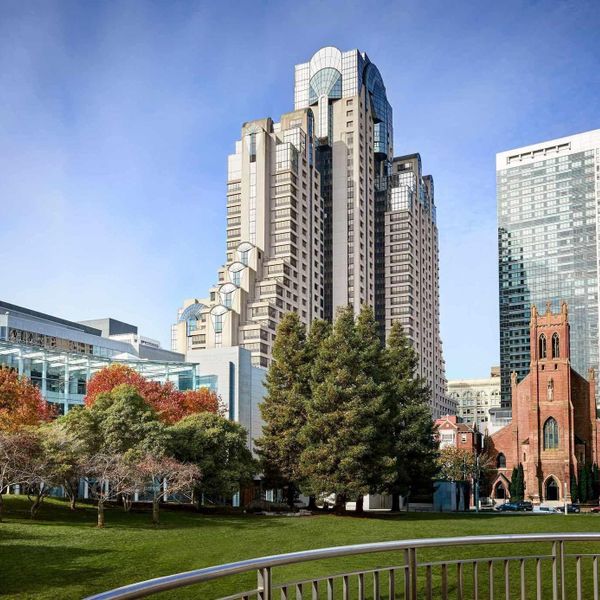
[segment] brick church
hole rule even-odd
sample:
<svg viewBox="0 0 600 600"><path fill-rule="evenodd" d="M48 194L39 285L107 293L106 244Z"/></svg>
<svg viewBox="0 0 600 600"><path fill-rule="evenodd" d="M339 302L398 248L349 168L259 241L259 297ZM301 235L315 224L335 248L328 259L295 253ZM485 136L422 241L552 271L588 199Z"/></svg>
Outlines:
<svg viewBox="0 0 600 600"><path fill-rule="evenodd" d="M535 503L558 501L569 502L571 498L571 474L577 474L581 465L598 463L598 421L596 417L595 384L595 372L590 368L587 380L570 367L570 335L567 304L563 302L559 314L552 314L549 302L544 315L539 314L536 307L532 306L530 327L531 371L521 382L517 382L516 373L512 373L512 422L491 436L491 452L496 463L492 476L491 497L497 499L509 498L509 485L513 468L522 463L525 482L525 498Z"/></svg>

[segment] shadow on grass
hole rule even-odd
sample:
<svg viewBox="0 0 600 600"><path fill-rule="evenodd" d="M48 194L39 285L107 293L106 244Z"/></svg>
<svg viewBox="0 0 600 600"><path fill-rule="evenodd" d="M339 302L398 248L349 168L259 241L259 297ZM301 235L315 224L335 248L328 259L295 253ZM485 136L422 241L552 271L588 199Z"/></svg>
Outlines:
<svg viewBox="0 0 600 600"><path fill-rule="evenodd" d="M45 592L53 588L57 590L57 597L71 597L66 588L89 585L89 581L97 578L101 578L111 571L110 567L105 568L86 565L83 570L79 561L92 557L96 558L110 552L105 550L95 548L89 550L62 545L19 544L18 542L4 548L4 552L10 552L10 560L1 559L2 582L0 595L17 594L27 597L36 597L38 593Z"/></svg>

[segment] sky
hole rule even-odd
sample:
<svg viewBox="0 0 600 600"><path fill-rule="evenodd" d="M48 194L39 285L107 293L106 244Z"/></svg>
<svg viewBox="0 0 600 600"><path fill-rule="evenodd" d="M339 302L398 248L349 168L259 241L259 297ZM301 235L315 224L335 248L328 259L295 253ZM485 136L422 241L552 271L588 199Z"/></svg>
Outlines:
<svg viewBox="0 0 600 600"><path fill-rule="evenodd" d="M448 0L253 2L134 1L72 2L0 0L0 299L73 320L112 317L138 325L141 333L170 346L170 326L183 299L205 296L225 258L225 197L227 154L232 153L243 122L293 110L293 65L307 61L322 46L364 50L381 72L394 113L394 154L421 153L424 171L434 177L440 244L441 329L448 378L485 376L499 360L495 163L496 152L600 127L600 1L506 0L499 2Z"/></svg>

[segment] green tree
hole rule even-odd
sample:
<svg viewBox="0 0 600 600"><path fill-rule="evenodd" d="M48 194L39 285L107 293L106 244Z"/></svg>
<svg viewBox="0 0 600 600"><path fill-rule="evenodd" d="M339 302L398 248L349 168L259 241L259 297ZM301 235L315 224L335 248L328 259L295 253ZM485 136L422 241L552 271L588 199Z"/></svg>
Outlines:
<svg viewBox="0 0 600 600"><path fill-rule="evenodd" d="M231 496L239 490L240 486L251 481L253 476L257 471L257 466L247 446L247 433L242 426L219 415L211 413L198 413L184 418L168 428L170 453L180 462L196 464L200 471L200 481L195 490L199 493L219 497Z"/></svg>
<svg viewBox="0 0 600 600"><path fill-rule="evenodd" d="M571 501L576 504L579 500L579 487L575 473L576 472L572 472L570 478Z"/></svg>
<svg viewBox="0 0 600 600"><path fill-rule="evenodd" d="M431 480L437 469L436 461L438 457L437 445L435 441L433 424L429 404L430 392L423 379L417 376L418 357L409 340L405 335L399 322L394 322L390 331L382 358L383 365L381 372L383 383L382 389L388 417L386 431L391 448L391 456L395 458L395 475L388 489L392 496L392 511L399 511L399 498L401 494L408 496L415 483Z"/></svg>
<svg viewBox="0 0 600 600"><path fill-rule="evenodd" d="M331 333L320 345L312 370L312 395L307 407L307 420L301 438L303 448L300 458L300 467L303 483L303 490L313 495L336 494L336 507L342 511L346 500L365 495L377 487L370 469L373 455L373 444L379 434L377 428L381 423L381 416L378 412L376 404L378 400L372 374L364 369L363 355L366 346L357 334L352 307L346 307L339 310Z"/></svg>
<svg viewBox="0 0 600 600"><path fill-rule="evenodd" d="M585 464L580 470L579 485L579 498L581 502L587 502L592 499L593 495L593 481L592 470L589 464Z"/></svg>
<svg viewBox="0 0 600 600"><path fill-rule="evenodd" d="M134 454L138 455L150 453L158 456L164 452L167 440L166 435L166 427L161 423L155 410L149 406L134 387L123 384L116 387L110 392L100 394L94 404L89 408L79 408L71 410L66 416L60 419L68 431L85 443L87 456L97 453L110 454Z"/></svg>
<svg viewBox="0 0 600 600"><path fill-rule="evenodd" d="M266 377L266 395L260 407L264 423L261 437L256 443L266 483L275 487L287 487L287 501L292 507L300 482L299 460L302 450L300 434L306 422L306 406L310 389L310 361L307 356L306 329L296 313L287 313L278 326L273 351L273 360Z"/></svg>
<svg viewBox="0 0 600 600"><path fill-rule="evenodd" d="M519 465L513 468L509 488L511 499L511 501L522 501L524 498L524 474L523 467L520 462Z"/></svg>
<svg viewBox="0 0 600 600"><path fill-rule="evenodd" d="M387 490L395 481L396 467L395 445L391 441L388 425L393 412L384 393L385 388L384 373L384 351L379 334L379 327L371 307L362 306L356 322L356 333L359 343L358 347L359 351L360 371L365 378L362 395L365 412L363 417L371 428L366 432L365 441L367 452L363 459L363 465L370 493L378 493ZM356 499L356 512L361 513L363 509L363 495Z"/></svg>
<svg viewBox="0 0 600 600"><path fill-rule="evenodd" d="M466 450L450 446L440 450L436 460L436 464L438 472L438 477L443 480L456 482L459 481L466 481L472 478L475 472L476 466L476 457L473 452Z"/></svg>

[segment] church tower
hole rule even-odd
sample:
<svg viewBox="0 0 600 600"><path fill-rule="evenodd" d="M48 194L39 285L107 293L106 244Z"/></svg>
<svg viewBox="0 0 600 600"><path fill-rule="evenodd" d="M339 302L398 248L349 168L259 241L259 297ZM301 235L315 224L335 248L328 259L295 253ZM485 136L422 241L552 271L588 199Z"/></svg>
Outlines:
<svg viewBox="0 0 600 600"><path fill-rule="evenodd" d="M530 334L530 373L519 383L515 372L511 379L513 412L511 423L492 436L491 441L496 454L497 476L491 493L495 498L506 497L512 469L522 464L525 484L524 498L535 503L571 501L571 483L576 481L582 468L597 463L597 429L594 370L590 369L587 380L571 368L570 329L567 304L563 302L558 313L552 313L551 304L547 303L545 313L539 313L536 306L531 307Z"/></svg>

